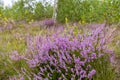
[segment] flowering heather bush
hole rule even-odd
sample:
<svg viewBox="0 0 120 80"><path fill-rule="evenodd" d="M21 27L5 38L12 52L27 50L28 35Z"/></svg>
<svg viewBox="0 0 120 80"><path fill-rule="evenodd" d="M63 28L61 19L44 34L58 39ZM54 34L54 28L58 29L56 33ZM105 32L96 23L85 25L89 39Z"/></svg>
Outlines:
<svg viewBox="0 0 120 80"><path fill-rule="evenodd" d="M34 44L31 40L28 47L28 54L32 53L32 56L28 58L24 58L27 62L29 65L29 67L33 69L33 72L31 72L33 77L32 78L31 76L32 80L93 80L91 79L100 80L113 80L110 75L110 72L108 72L110 69L110 54L112 54L112 51L108 50L106 46L106 41L105 36L103 33L103 28L101 29L97 29L94 31L89 35L83 35L83 36L79 34L76 36L73 34L72 33L68 35L54 35L51 37L38 37Z"/></svg>
<svg viewBox="0 0 120 80"><path fill-rule="evenodd" d="M43 24L48 27L50 27L54 25L55 23L53 19L47 19L43 21Z"/></svg>

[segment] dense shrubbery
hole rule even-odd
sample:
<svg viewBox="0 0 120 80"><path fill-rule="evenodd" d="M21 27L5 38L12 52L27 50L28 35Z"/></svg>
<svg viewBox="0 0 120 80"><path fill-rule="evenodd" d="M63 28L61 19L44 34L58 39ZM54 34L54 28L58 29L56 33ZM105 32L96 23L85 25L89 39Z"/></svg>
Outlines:
<svg viewBox="0 0 120 80"><path fill-rule="evenodd" d="M49 36L45 37L37 37L33 42L30 38L28 41L28 44L27 57L25 57L17 55L18 56L13 55L12 59L17 61L23 59L28 63L32 71L30 72L27 71L27 69L24 69L23 72L21 79L25 78L24 79L26 80L30 78L33 80L84 80L82 79L88 80L86 79L93 80L113 80L114 77L112 69L110 60L112 56L111 57L112 52L110 49L109 51L106 45L107 41L107 40L103 31L104 28L99 28L89 34L90 35L79 35L81 34L75 35L71 32L68 34L60 35L62 34L56 34L50 37ZM30 74L28 75L26 77L26 74Z"/></svg>
<svg viewBox="0 0 120 80"><path fill-rule="evenodd" d="M109 23L115 22L119 22L120 21L119 16L120 18L120 8L119 10L120 1L118 0L59 0L58 5L58 14L57 19L61 22L65 22L65 18L68 18L69 20L74 22L75 21L80 21L81 23L88 22L86 23L93 22L102 22L107 21Z"/></svg>
<svg viewBox="0 0 120 80"><path fill-rule="evenodd" d="M1 10L3 11L1 13L0 11L1 18L7 18L7 19L11 18L15 20L24 20L28 22L32 20L39 20L47 18L51 18L52 16L53 10L53 6L52 6L48 3L45 4L47 5L43 5L42 2L38 1L40 2L38 2L34 0L18 0L16 3L15 1L11 7L6 7L3 9L4 8L0 9Z"/></svg>
<svg viewBox="0 0 120 80"><path fill-rule="evenodd" d="M58 8L57 13L58 11L57 20L60 22L65 22L65 18L68 18L69 21L74 22L86 23L97 22L103 22L105 21L109 23L113 23L120 22L120 18L119 20L120 15L120 11L119 7L120 3L120 0L105 0L107 1L99 0L58 0ZM18 0L17 2L13 3L13 6L11 7L6 7L4 10L2 6L0 8L0 17L3 18L7 18L5 19L11 18L15 20L25 20L29 22L29 21L34 20L41 20L47 18L51 18L53 14L53 6L48 3L44 4L41 3L43 2L37 2L34 0Z"/></svg>

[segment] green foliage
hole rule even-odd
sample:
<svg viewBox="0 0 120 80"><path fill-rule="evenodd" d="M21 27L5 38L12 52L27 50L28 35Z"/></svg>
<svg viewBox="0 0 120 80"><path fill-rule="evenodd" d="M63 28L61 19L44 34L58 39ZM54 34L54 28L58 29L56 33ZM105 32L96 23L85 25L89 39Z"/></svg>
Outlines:
<svg viewBox="0 0 120 80"><path fill-rule="evenodd" d="M108 24L111 23L116 23L120 22L120 11L119 7L120 3L120 0L104 0L106 1L100 0L58 0L58 7L57 14L58 12L57 19L58 21L63 23L65 22L65 18L68 18L69 21L74 22L86 23L97 22L102 22L106 21ZM18 0L18 1L13 3L12 7L6 7L4 10L2 6L0 8L0 14L2 17L3 18L11 18L15 20L26 20L28 22L32 20L41 20L47 18L51 18L53 14L53 5L50 4L46 2L44 2L44 4L40 1L38 2L34 0Z"/></svg>
<svg viewBox="0 0 120 80"><path fill-rule="evenodd" d="M16 71L15 73L14 67L12 63L9 58L9 56L2 53L0 55L0 80L8 80L9 76L15 75Z"/></svg>
<svg viewBox="0 0 120 80"><path fill-rule="evenodd" d="M43 12L44 14L44 7L41 2L37 3L36 4L36 5L34 17L36 19L40 19L44 16Z"/></svg>
<svg viewBox="0 0 120 80"><path fill-rule="evenodd" d="M97 80L114 80L115 76L114 70L115 71L113 68L112 66L111 68L111 62L107 60L110 60L108 59L109 55L107 55L102 57L98 60L94 60L96 61L90 65L94 66L94 69L98 70L97 71L97 73L95 73L99 75L96 75L95 75L93 79L94 80L94 79ZM106 67L107 65L107 69ZM102 66L99 66L100 65Z"/></svg>
<svg viewBox="0 0 120 80"><path fill-rule="evenodd" d="M35 20L40 20L46 18L51 18L52 16L53 11L53 7L49 4L47 4L43 5L43 3L39 1L40 2L38 2L34 0L18 0L16 3L15 1L11 7L5 7L4 10L1 6L0 9L0 16L2 13L2 18L6 18L9 19L9 18L13 19L17 21L22 20L24 20L28 22L34 19Z"/></svg>
<svg viewBox="0 0 120 80"><path fill-rule="evenodd" d="M69 20L74 22L75 21L81 21L81 23L84 22L88 22L86 23L93 22L102 22L107 21L109 23L114 22L118 22L120 21L119 16L120 18L120 8L119 10L120 1L118 0L104 0L106 1L98 0L59 0L58 3L58 14L57 19L61 22L65 22L65 20L66 16Z"/></svg>
<svg viewBox="0 0 120 80"><path fill-rule="evenodd" d="M16 62L10 59L10 56L2 53L0 55L0 80L9 80L9 78L15 76L13 75L19 76L17 75L24 72L21 71L21 67L25 68L28 70L26 71L31 71L27 64L24 60L21 60Z"/></svg>
<svg viewBox="0 0 120 80"><path fill-rule="evenodd" d="M36 6L34 10L34 17L32 17L36 20L38 20L46 18L51 18L53 13L53 7L49 4L48 3L45 7L41 2L38 2L37 1Z"/></svg>

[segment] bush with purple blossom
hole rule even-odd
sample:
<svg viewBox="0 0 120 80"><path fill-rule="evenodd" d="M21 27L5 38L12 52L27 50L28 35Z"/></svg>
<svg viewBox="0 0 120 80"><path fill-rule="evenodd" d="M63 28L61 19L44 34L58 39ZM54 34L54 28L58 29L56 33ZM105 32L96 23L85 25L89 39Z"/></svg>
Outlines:
<svg viewBox="0 0 120 80"><path fill-rule="evenodd" d="M34 71L30 72L32 76L31 79L34 80L93 80L113 80L113 78L111 68L110 59L112 52L107 48L106 43L107 43L104 32L103 31L104 28L100 28L90 33L92 34L88 35L79 35L81 34L76 35L72 34L74 33L61 35L55 34L50 37L37 37L35 42L30 41L27 52L28 52L29 57L25 58L23 58L29 65L29 67ZM31 52L32 54L32 55L30 54ZM26 78L24 79L26 80Z"/></svg>
<svg viewBox="0 0 120 80"><path fill-rule="evenodd" d="M47 27L49 27L54 26L55 22L53 19L47 19L43 21L43 24Z"/></svg>

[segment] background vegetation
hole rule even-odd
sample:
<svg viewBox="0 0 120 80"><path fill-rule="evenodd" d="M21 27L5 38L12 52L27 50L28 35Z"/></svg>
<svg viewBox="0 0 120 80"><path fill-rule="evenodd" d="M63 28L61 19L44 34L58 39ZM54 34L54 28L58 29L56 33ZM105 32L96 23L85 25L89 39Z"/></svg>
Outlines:
<svg viewBox="0 0 120 80"><path fill-rule="evenodd" d="M103 22L105 21L109 23L115 23L120 22L120 1L118 0L104 0L106 1L100 0L58 0L58 4L57 14L58 12L57 19L58 21L63 23L65 22L65 18L68 18L69 21L74 22L88 23L97 22ZM28 21L35 20L39 20L47 18L52 18L53 12L53 10L54 6L47 2L44 2L44 5L42 2L33 0L18 0L16 3L15 1L11 7L7 7L3 8L3 7L4 6L0 6L0 17L9 19L20 20L24 20ZM0 4L2 5L2 3Z"/></svg>

